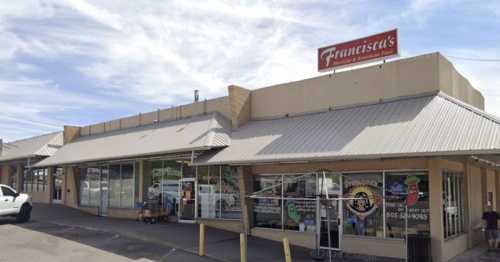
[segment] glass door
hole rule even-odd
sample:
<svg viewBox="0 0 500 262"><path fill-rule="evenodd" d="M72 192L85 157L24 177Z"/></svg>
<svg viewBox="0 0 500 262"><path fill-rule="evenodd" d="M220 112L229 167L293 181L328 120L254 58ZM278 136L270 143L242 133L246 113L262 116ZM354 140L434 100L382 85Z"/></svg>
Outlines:
<svg viewBox="0 0 500 262"><path fill-rule="evenodd" d="M340 201L338 200L320 200L320 247L322 248L336 250L340 249L341 224Z"/></svg>
<svg viewBox="0 0 500 262"><path fill-rule="evenodd" d="M317 222L319 225L318 235L319 241L319 245L321 249L335 250L341 250L342 228L342 199L338 199L342 197L342 177L340 173L326 172L318 172L318 186L319 192Z"/></svg>
<svg viewBox="0 0 500 262"><path fill-rule="evenodd" d="M179 217L181 222L194 222L196 217L196 178L184 178L180 180L179 189L180 200L179 211Z"/></svg>
<svg viewBox="0 0 500 262"><path fill-rule="evenodd" d="M61 168L57 168L55 174L54 172L54 177L52 182L53 184L52 202L55 203L59 204L62 203L63 183L63 169Z"/></svg>

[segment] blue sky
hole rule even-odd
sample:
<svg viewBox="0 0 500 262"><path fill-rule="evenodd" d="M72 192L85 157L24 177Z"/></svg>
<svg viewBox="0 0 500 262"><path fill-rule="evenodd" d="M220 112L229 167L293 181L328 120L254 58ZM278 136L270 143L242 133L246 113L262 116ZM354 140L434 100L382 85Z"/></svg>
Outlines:
<svg viewBox="0 0 500 262"><path fill-rule="evenodd" d="M82 125L191 102L193 89L199 89L202 99L225 95L228 85L235 84L254 89L268 85L316 76L316 51L318 47L391 29L398 28L400 36L400 51L403 57L438 51L449 57L461 73L467 77L486 97L486 112L500 116L500 62L475 62L450 57L462 57L500 59L500 1L431 0L391 1L203 1L184 0L180 1L50 0L18 0L0 2L0 138L9 141L59 130L66 124Z"/></svg>

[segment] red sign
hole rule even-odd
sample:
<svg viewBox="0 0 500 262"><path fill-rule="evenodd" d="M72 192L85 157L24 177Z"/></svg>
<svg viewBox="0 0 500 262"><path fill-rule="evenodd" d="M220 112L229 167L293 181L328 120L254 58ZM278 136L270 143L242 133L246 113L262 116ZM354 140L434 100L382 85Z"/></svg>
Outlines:
<svg viewBox="0 0 500 262"><path fill-rule="evenodd" d="M397 29L347 42L324 47L318 49L318 71L324 71L358 63L376 60L398 55L398 46Z"/></svg>

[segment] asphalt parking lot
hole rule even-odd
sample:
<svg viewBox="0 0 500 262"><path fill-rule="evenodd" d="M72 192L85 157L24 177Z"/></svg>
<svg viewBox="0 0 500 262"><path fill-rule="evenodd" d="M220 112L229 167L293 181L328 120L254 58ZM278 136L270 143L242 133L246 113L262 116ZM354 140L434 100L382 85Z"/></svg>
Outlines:
<svg viewBox="0 0 500 262"><path fill-rule="evenodd" d="M0 218L0 262L15 261L69 261L73 262L104 261L185 261L190 262L215 261L208 258L202 258L190 253L159 243L155 243L124 236L120 234L100 231L94 229L77 226L63 226L36 220L23 224L16 224L12 219Z"/></svg>

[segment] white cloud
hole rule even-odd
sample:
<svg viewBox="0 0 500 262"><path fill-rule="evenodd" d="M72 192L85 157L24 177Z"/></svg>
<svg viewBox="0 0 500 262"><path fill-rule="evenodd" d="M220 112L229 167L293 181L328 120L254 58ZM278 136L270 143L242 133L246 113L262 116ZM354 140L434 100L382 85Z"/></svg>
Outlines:
<svg viewBox="0 0 500 262"><path fill-rule="evenodd" d="M48 117L47 114L55 114L70 110L84 109L89 107L104 108L108 106L104 101L91 97L66 91L47 81L34 80L30 79L19 79L15 80L0 80L0 107L2 110L0 116L0 121L2 128L2 138L8 141L21 137L20 135L33 135L60 130L66 124L71 124L72 121L66 121L56 118Z"/></svg>
<svg viewBox="0 0 500 262"><path fill-rule="evenodd" d="M49 116L58 112L63 113L89 106L97 107L116 106L123 98L136 100L136 104L129 104L129 108L159 106L165 107L191 100L193 89L200 89L202 98L225 95L227 85L234 84L254 88L316 76L316 47L396 27L402 23L410 28L426 26L429 17L447 4L456 4L460 1L415 0L406 5L402 13L382 7L376 10L366 5L371 1L215 1L173 0L169 1L75 0L19 0L0 5L0 98L0 107L5 108L0 114L0 124L20 131L0 135L13 137L27 135L24 120L40 124L35 128L45 131L67 123ZM66 86L59 86L52 78L60 72L24 61L18 61L19 57L48 61L59 66L70 66L76 75L85 80L86 92L94 95L86 97ZM457 62L460 70L477 86L498 86L497 66L480 66ZM500 104L497 97L489 95L489 90L483 90L487 98L487 110L500 115L500 110L491 105ZM106 103L95 98L102 94L115 96L114 101ZM419 50L401 48L403 54L418 54Z"/></svg>

